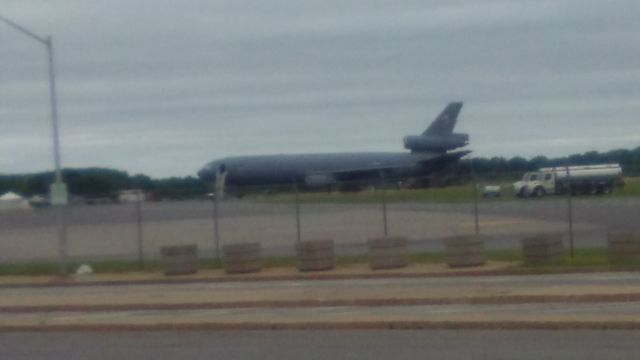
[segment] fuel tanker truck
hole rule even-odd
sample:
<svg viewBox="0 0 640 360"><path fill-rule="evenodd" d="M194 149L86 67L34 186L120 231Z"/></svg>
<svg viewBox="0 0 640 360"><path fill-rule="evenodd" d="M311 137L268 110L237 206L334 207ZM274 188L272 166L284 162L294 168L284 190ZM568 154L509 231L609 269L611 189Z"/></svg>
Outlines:
<svg viewBox="0 0 640 360"><path fill-rule="evenodd" d="M614 187L623 185L622 176L622 170L619 164L600 164L598 165L555 167L542 168L537 171L525 173L521 181L513 183L513 190L515 195L519 197L542 197L548 194L565 194L570 190L572 194L607 194L611 193Z"/></svg>

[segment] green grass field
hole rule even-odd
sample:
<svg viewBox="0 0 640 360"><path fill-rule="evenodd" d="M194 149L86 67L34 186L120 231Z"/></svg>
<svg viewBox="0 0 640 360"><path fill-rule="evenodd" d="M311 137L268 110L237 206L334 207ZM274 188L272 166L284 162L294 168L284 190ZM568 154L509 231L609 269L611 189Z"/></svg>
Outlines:
<svg viewBox="0 0 640 360"><path fill-rule="evenodd" d="M613 192L613 196L640 196L640 178L636 177L637 178L625 178L624 180L625 184L623 188Z"/></svg>
<svg viewBox="0 0 640 360"><path fill-rule="evenodd" d="M383 195L390 202L427 202L448 203L473 202L474 196L474 188L473 184L424 189L402 189L374 190L365 190L358 192L299 192L299 201L303 203L378 203L382 201ZM502 181L479 183L478 197L479 201L507 201L517 199L512 193L512 182ZM616 188L611 195L578 195L577 198L598 200L609 196L616 197L627 197L640 196L640 178L624 178L625 186L621 188ZM245 197L262 202L289 203L294 201L295 197L294 193L283 192L272 194L252 194ZM482 199L482 192L483 185L498 185L502 186L502 195L498 198ZM541 201L560 197L551 195L541 199L530 199L534 201Z"/></svg>

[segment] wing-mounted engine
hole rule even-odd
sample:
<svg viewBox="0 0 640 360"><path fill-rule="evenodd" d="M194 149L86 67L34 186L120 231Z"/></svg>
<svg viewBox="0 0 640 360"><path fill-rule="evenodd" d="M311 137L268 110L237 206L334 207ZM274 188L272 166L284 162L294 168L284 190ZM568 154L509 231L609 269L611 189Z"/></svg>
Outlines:
<svg viewBox="0 0 640 360"><path fill-rule="evenodd" d="M304 181L305 181L305 185L311 188L317 188L335 184L336 182L335 176L329 173L311 173L306 175Z"/></svg>
<svg viewBox="0 0 640 360"><path fill-rule="evenodd" d="M404 139L404 147L413 152L425 152L429 151L434 152L445 152L459 148L468 145L469 139L468 134L461 134L453 133L448 135L422 135L406 136Z"/></svg>

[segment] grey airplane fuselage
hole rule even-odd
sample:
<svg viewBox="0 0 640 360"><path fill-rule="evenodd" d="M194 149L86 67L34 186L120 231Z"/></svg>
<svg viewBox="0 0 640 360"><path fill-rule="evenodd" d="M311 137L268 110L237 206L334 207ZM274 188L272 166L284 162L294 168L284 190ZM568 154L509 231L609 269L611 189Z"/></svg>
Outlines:
<svg viewBox="0 0 640 360"><path fill-rule="evenodd" d="M228 157L209 163L203 171L209 174L209 180L215 180L215 170L222 166L226 171L226 183L240 186L247 186L273 184L309 183L309 181L323 183L322 177L345 173L341 179L333 178L325 178L326 182L355 180L383 176L390 178L417 177L425 175L434 170L433 166L426 167L423 162L437 158L439 154L401 152L358 152L354 153L298 154L289 154ZM371 170L373 168L380 168L385 169L379 171Z"/></svg>

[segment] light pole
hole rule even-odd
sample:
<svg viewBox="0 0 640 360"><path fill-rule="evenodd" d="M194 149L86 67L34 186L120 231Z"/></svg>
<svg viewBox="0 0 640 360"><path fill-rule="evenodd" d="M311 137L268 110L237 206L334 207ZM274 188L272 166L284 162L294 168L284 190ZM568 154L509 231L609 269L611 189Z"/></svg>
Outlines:
<svg viewBox="0 0 640 360"><path fill-rule="evenodd" d="M63 206L68 204L67 188L63 181L61 173L60 146L58 124L57 103L55 79L54 59L52 37L50 36L42 37L0 15L1 20L13 28L33 39L45 46L47 50L48 58L48 66L50 97L52 131L55 173L55 180L51 187L51 204L56 206L59 229L59 240L61 264L61 271L63 275L67 275L67 262L66 229L64 211Z"/></svg>

